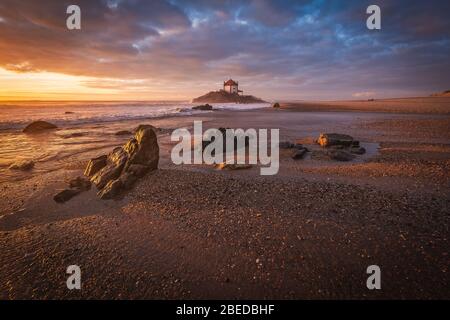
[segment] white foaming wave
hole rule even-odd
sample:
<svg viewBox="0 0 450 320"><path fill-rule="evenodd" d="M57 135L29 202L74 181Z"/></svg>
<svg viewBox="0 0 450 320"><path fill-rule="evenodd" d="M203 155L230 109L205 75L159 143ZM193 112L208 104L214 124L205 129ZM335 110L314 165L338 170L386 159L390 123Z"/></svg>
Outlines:
<svg viewBox="0 0 450 320"><path fill-rule="evenodd" d="M244 110L249 110L260 109L270 107L270 103L254 103L246 104L226 103L211 103L214 109L223 110L237 110L235 111Z"/></svg>

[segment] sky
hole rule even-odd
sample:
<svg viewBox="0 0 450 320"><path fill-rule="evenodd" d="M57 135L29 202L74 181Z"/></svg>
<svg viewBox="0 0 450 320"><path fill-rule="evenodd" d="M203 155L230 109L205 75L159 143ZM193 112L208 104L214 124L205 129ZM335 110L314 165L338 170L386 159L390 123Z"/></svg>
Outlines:
<svg viewBox="0 0 450 320"><path fill-rule="evenodd" d="M423 96L450 89L450 0L344 0L276 0L69 0L0 0L0 100L189 100L210 91L220 89L224 81L230 78L238 81L245 94L251 94L269 100L323 100ZM66 26L66 9L73 3L81 8L81 30L68 30ZM381 30L370 30L366 28L367 6L377 4L381 9Z"/></svg>

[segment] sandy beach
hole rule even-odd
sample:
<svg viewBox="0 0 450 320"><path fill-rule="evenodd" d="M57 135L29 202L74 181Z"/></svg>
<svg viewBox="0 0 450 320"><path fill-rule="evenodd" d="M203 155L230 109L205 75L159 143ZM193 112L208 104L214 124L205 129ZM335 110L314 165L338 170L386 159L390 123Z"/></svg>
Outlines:
<svg viewBox="0 0 450 320"><path fill-rule="evenodd" d="M450 299L449 255L450 157L450 97L349 102L308 103L304 102L281 102L281 109L225 110L144 120L135 119L93 124L79 124L40 136L41 143L50 145L55 136L72 132L102 132L102 143L92 143L92 148L54 161L38 163L32 172L16 176L5 173L0 181L0 298L5 299L292 299ZM174 165L170 158L172 129L183 127L192 129L193 120L202 120L205 128L280 128L280 141L298 141L312 150L319 148L314 142L321 132L336 132L350 135L361 142L368 152L355 160L346 163L309 157L299 160L291 159L289 150L280 150L280 172L274 176L260 176L258 166L246 170L222 171L208 165ZM89 158L105 154L128 140L128 136L114 136L115 131L130 130L143 123L163 129L157 134L160 151L159 169L149 173L118 200L99 200L94 187L63 204L54 203L53 195L65 187L70 179L82 175ZM70 291L66 286L66 267L73 264L82 268L82 289ZM374 263L382 269L382 290L368 291L366 268ZM87 137L75 136L70 139L76 143Z"/></svg>

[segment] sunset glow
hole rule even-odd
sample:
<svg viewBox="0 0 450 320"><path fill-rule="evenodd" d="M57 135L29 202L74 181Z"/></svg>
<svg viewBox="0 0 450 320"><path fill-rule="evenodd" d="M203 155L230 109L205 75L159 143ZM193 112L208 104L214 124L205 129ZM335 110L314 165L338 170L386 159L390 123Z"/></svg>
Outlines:
<svg viewBox="0 0 450 320"><path fill-rule="evenodd" d="M307 2L285 1L77 1L81 11L81 30L69 30L66 26L66 3L62 1L17 1L3 0L0 6L0 99L149 100L189 100L205 92L217 89L223 79L238 78L244 84L242 89L268 100L277 99L281 96L285 99L356 99L429 95L446 89L450 79L449 73L441 71L449 68L450 43L448 36L449 24L444 3L441 7L417 5L418 1L378 1L385 13L381 30L367 30L366 23L368 1L315 1ZM420 65L420 78L416 75Z"/></svg>

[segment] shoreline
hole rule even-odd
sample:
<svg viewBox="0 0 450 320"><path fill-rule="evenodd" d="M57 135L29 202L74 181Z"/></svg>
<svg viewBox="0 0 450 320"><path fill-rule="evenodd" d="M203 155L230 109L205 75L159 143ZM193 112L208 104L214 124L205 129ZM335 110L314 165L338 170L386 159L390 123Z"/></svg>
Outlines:
<svg viewBox="0 0 450 320"><path fill-rule="evenodd" d="M222 111L184 117L173 117L155 120L108 124L100 128L107 142L119 128L132 130L136 124L147 123L166 129L191 126L194 119L203 119L204 129L214 127L251 128L280 128L280 141L300 141L309 148L320 131L350 134L364 145L374 144L376 151L356 162L342 163L310 159L292 160L288 150L280 150L280 172L277 176L261 177L257 167L236 171L219 171L210 166L173 165L170 160L170 150L174 144L167 133L159 134L160 160L159 169L142 178L133 189L116 200L99 200L94 187L64 204L56 204L51 197L71 179L82 174L88 158L104 153L112 147L68 160L61 168L20 181L0 182L0 298L5 299L276 299L446 299L450 297L448 269L448 237L450 196L450 119L444 114L437 115L351 112L296 112L266 108L262 110ZM66 267L71 264L81 265L83 277L82 291L68 291L65 286ZM365 287L366 269L371 263L382 267L382 290L373 293ZM124 136L116 142L120 145L129 138Z"/></svg>

